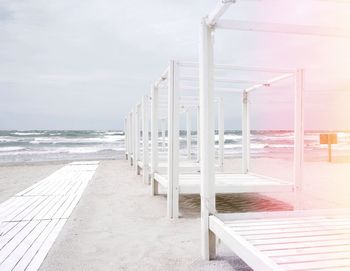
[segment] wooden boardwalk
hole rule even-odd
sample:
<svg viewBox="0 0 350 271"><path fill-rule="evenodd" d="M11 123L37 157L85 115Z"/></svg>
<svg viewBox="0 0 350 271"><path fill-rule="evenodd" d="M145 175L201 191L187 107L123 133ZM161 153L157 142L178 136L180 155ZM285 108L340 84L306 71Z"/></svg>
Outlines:
<svg viewBox="0 0 350 271"><path fill-rule="evenodd" d="M67 165L37 183L22 191L0 205L1 232L0 243L0 270L38 270L54 241L80 199L83 192L98 167L98 161L88 161L86 162L74 162Z"/></svg>

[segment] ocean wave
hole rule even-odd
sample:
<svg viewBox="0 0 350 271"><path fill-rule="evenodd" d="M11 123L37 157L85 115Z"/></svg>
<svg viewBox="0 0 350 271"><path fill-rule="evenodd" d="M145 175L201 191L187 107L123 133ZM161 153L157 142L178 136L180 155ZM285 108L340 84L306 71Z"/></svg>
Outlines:
<svg viewBox="0 0 350 271"><path fill-rule="evenodd" d="M0 152L10 152L22 150L26 150L28 148L22 147L0 147Z"/></svg>
<svg viewBox="0 0 350 271"><path fill-rule="evenodd" d="M44 135L46 133L44 132L14 132L13 135L26 136L40 135Z"/></svg>
<svg viewBox="0 0 350 271"><path fill-rule="evenodd" d="M39 144L43 143L48 144L69 144L98 143L98 144L105 143L110 143L117 142L123 140L124 140L124 136L120 135L108 135L106 136L94 138L79 138L59 137L36 137L28 143L33 144Z"/></svg>

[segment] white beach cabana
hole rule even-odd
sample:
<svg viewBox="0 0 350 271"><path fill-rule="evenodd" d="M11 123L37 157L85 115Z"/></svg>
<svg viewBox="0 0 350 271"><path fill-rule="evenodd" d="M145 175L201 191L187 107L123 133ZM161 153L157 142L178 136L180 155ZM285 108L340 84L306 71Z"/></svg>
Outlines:
<svg viewBox="0 0 350 271"><path fill-rule="evenodd" d="M152 144L155 148L154 151L152 147L151 179L153 193L156 193L159 184L166 189L168 206L167 210L169 218L175 218L179 216L179 194L199 194L201 193L199 172L187 173L189 172L181 172L179 158L179 111L182 91L189 88L182 88L181 79L184 78L180 71L181 67L190 67L198 72L198 63L184 63L171 61L169 67L154 87L152 99L153 104L152 109L153 114L152 121L152 134L157 134L156 119L158 104L157 106L158 87L160 83L167 80L168 86L168 139L169 144L168 153L168 172L162 172L158 170L157 151L157 140L152 137ZM220 169L223 162L224 122L222 98L212 97L213 104L219 101L218 112L219 142L219 166L216 175L215 189L216 193L228 194L239 193L289 192L293 191L296 184L287 181L265 176L255 174L249 171L249 114L247 99L247 93L243 92L243 132L243 164L241 173L222 173ZM270 85L275 83L296 76L291 70L276 70L257 68L238 67L230 65L216 65L215 68L231 71L235 71L239 70L247 72L263 71L271 74L275 74L275 76L270 75L269 79L258 81L241 80L229 78L215 78L216 81L230 82L232 86L237 84L236 88L228 87L224 87L216 88L216 91L242 93L243 89L253 91L262 86ZM212 165L215 171L215 153L214 149L215 141L213 136L210 144L212 147ZM211 111L211 119L213 120L215 116L214 111ZM199 125L202 132L208 128ZM239 88L243 83L248 86L244 88ZM214 137L214 126L211 126L212 132ZM191 89L198 91L198 86ZM199 107L204 106L201 103Z"/></svg>
<svg viewBox="0 0 350 271"><path fill-rule="evenodd" d="M350 266L350 239L348 233L350 229L348 222L350 218L349 210L300 211L263 213L229 214L217 214L215 206L216 181L218 177L213 166L214 156L213 139L214 135L213 120L214 75L213 44L214 30L229 29L243 31L253 31L286 34L316 35L323 36L350 36L348 31L337 28L331 28L316 26L289 25L269 23L261 23L221 19L222 16L231 5L237 1L226 0L219 3L215 10L202 20L201 33L200 60L200 91L201 163L201 219L202 237L201 252L203 259L212 259L215 255L217 237L253 269L261 271L268 270L349 270ZM301 68L293 72L295 80L294 109L294 173L293 177L295 190L299 192L302 188L304 130L303 109L304 73ZM243 123L244 161L243 166L249 174L248 155L249 147L248 128L248 108L243 104ZM247 88L242 93L244 102L249 96L251 89Z"/></svg>

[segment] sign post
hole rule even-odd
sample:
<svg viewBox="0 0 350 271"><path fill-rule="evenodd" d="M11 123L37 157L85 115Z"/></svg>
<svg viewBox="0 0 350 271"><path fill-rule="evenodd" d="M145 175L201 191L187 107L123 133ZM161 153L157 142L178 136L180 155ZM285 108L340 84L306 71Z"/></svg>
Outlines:
<svg viewBox="0 0 350 271"><path fill-rule="evenodd" d="M337 144L337 134L320 134L320 144L327 144L328 146L328 162L332 162L332 144Z"/></svg>

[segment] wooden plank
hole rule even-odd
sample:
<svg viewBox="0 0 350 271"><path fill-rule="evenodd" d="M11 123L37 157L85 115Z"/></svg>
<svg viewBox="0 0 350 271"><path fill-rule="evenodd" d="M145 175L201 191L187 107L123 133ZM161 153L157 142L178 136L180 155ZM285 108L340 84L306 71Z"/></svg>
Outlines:
<svg viewBox="0 0 350 271"><path fill-rule="evenodd" d="M294 263L284 264L280 264L280 266L286 270L291 270L295 271L300 270L304 271L307 270L313 270L329 268L333 271L333 268L343 267L347 267L349 271L350 269L350 259L337 259L333 260L322 261L308 262Z"/></svg>
<svg viewBox="0 0 350 271"><path fill-rule="evenodd" d="M6 270L12 270L27 251L42 232L46 227L49 223L51 221L41 221L22 241L12 252L1 264L1 269Z"/></svg>
<svg viewBox="0 0 350 271"><path fill-rule="evenodd" d="M330 218L340 216L349 216L350 212L350 209L319 209L315 210L307 210L285 211L260 212L240 213L230 213L226 214L222 213L215 215L226 223L234 222L235 223L241 220L253 220L260 219L258 220L273 219L280 219L298 217L302 218L306 217L321 216L326 216Z"/></svg>
<svg viewBox="0 0 350 271"><path fill-rule="evenodd" d="M311 245L313 241L314 242L333 241L344 240L349 240L350 243L350 235L345 233L343 234L326 235L312 236L290 237L286 238L286 237L279 238L259 239L248 239L252 245L259 245L280 244L289 244L293 243L295 245L301 243L299 244L304 244L308 241Z"/></svg>
<svg viewBox="0 0 350 271"><path fill-rule="evenodd" d="M344 240L334 240L324 241L306 242L292 243L274 244L260 245L256 245L257 248L262 251L280 250L287 249L293 249L312 248L330 246L339 246L350 245L350 240L342 239Z"/></svg>
<svg viewBox="0 0 350 271"><path fill-rule="evenodd" d="M247 263L251 267L256 270L263 271L272 271L270 270L278 271L283 269L262 253L243 238L237 234L233 231L226 227L224 223L214 216L209 216L209 226L210 230L214 232L216 236L226 244L230 249Z"/></svg>
<svg viewBox="0 0 350 271"><path fill-rule="evenodd" d="M60 219L57 223L52 231L47 238L46 238L38 252L35 255L35 256L29 264L26 269L26 271L37 271L42 263L47 254L65 223L67 219Z"/></svg>
<svg viewBox="0 0 350 271"><path fill-rule="evenodd" d="M248 233L239 231L235 231L238 233L243 236L248 240L263 239L285 238L292 237L299 237L327 235L342 234L347 233L345 234L350 234L350 227L346 227L346 228L343 227L339 229L319 229L321 228L315 226L307 231L306 232L304 228L288 229L284 229L284 231L282 231L278 229L273 232L274 231L249 231Z"/></svg>
<svg viewBox="0 0 350 271"><path fill-rule="evenodd" d="M322 253L301 255L285 256L279 256L271 257L276 263L280 264L295 263L314 262L321 261L325 261L341 259L350 259L350 251L334 252L330 252L326 251L328 252Z"/></svg>
<svg viewBox="0 0 350 271"><path fill-rule="evenodd" d="M29 264L38 253L42 246L45 241L51 233L54 228L59 221L60 220L49 220L47 225L43 231L41 233L34 241L31 245L30 247L22 257L17 263L13 270L14 271L22 271L26 269Z"/></svg>
<svg viewBox="0 0 350 271"><path fill-rule="evenodd" d="M270 257L292 256L300 255L303 256L303 255L324 254L336 252L346 252L350 251L350 245L338 245L336 246L315 247L309 248L302 248L294 249L296 248L287 249L283 249L267 251L264 251L264 254Z"/></svg>
<svg viewBox="0 0 350 271"><path fill-rule="evenodd" d="M294 227L301 227L305 228L306 231L308 227L313 227L317 226L322 227L327 230L327 226L331 226L340 225L349 227L350 225L350 221L348 220L338 220L336 221L329 221L329 224L320 224L318 225L314 222L300 221L298 224L297 222L288 224L279 224L271 225L241 226L237 226L233 227L230 225L231 228L237 230L237 231L250 230L254 230L275 229L290 229ZM328 222L327 220L324 221Z"/></svg>
<svg viewBox="0 0 350 271"><path fill-rule="evenodd" d="M88 164L83 163L66 166L34 185L24 190L11 199L0 205L0 217L5 220L2 226L2 236L0 240L0 270L10 270L14 268L17 270L37 270L48 252L52 244L69 216L79 201L84 190L93 176L94 172L98 165L96 163Z"/></svg>
<svg viewBox="0 0 350 271"><path fill-rule="evenodd" d="M17 247L26 237L29 233L30 234L39 223L39 221L31 221L17 234L0 250L0 267L5 260Z"/></svg>
<svg viewBox="0 0 350 271"><path fill-rule="evenodd" d="M31 222L29 221L22 221L18 222L11 222L7 223L6 228L7 228L5 232L4 230L4 234L0 240L0 250L2 250L6 245L8 243L22 230Z"/></svg>

